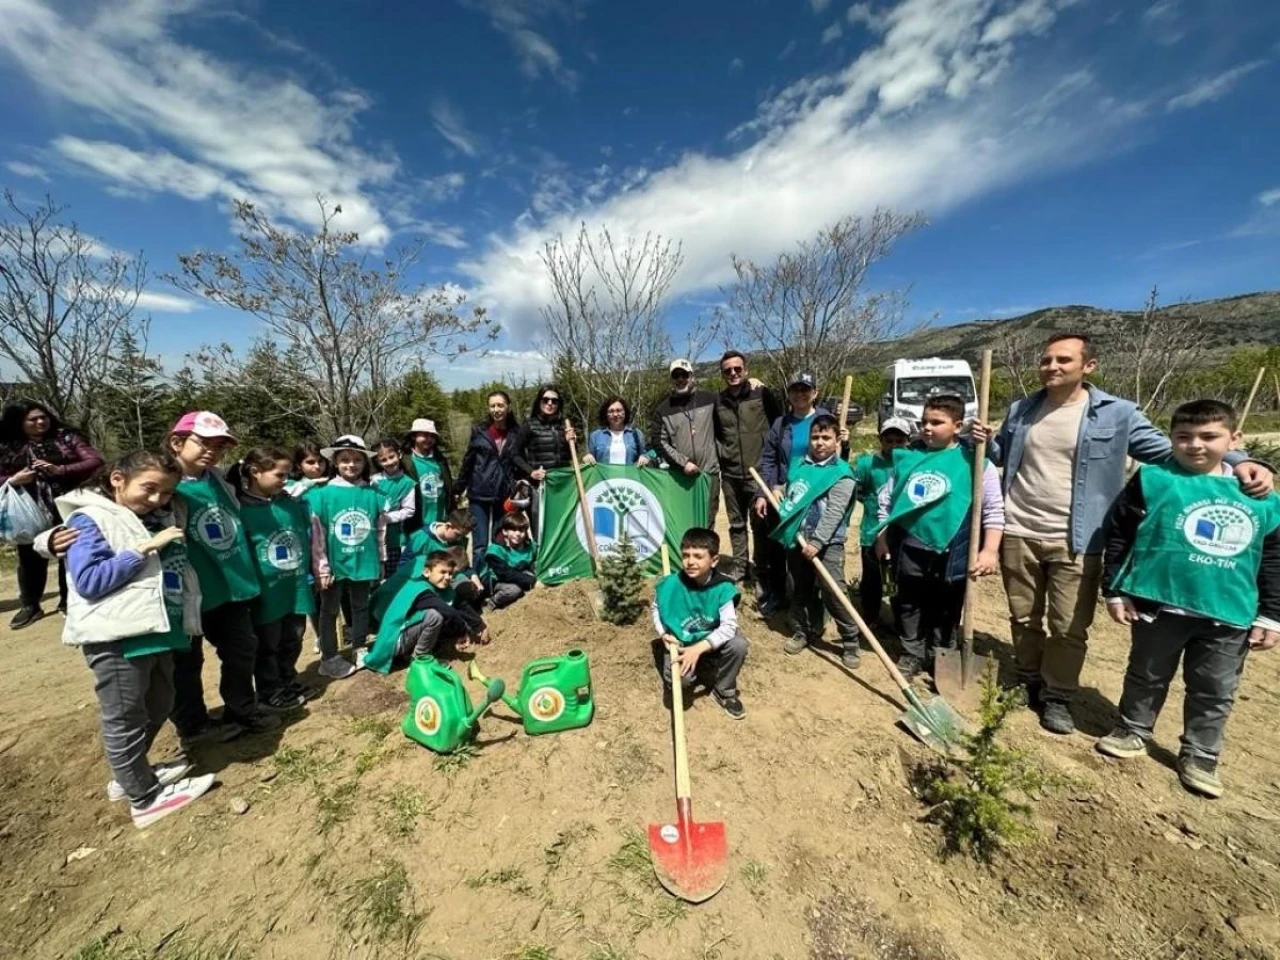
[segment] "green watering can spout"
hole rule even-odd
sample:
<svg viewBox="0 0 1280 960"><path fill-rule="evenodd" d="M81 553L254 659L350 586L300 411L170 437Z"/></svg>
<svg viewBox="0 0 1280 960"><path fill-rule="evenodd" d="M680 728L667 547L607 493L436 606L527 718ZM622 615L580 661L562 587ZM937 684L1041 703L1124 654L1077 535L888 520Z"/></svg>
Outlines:
<svg viewBox="0 0 1280 960"><path fill-rule="evenodd" d="M488 687L486 694L490 705L499 698L510 709L523 719L524 715L516 696L505 693L505 682L500 679L491 680L483 674L473 659L468 666L468 679L484 684ZM496 694L490 697L496 687Z"/></svg>
<svg viewBox="0 0 1280 960"><path fill-rule="evenodd" d="M487 682L487 688L484 698L478 706L472 711L467 720L468 726L474 725L480 718L497 700L502 699L506 702L505 694L505 684L501 677Z"/></svg>

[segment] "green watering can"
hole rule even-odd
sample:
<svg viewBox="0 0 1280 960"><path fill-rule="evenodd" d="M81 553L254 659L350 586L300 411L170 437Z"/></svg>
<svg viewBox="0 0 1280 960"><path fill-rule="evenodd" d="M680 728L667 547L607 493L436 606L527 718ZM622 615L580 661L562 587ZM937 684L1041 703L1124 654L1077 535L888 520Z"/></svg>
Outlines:
<svg viewBox="0 0 1280 960"><path fill-rule="evenodd" d="M438 753L451 753L475 737L478 729L478 719L505 693L505 684L500 678L488 683L483 700L474 709L462 679L454 670L432 657L414 658L407 675L406 688L410 696L410 708L402 723L402 731L408 737Z"/></svg>
<svg viewBox="0 0 1280 960"><path fill-rule="evenodd" d="M503 702L522 719L525 731L532 736L584 727L591 722L595 710L587 655L582 649L572 649L562 656L541 658L529 661L523 669L517 693L502 696ZM473 661L467 673L471 679L492 686Z"/></svg>

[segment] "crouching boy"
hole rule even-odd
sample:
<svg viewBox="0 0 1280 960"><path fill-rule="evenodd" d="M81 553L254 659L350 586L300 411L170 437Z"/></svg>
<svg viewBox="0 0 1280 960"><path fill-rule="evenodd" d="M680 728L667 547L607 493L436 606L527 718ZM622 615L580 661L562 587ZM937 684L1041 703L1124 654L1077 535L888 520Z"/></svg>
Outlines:
<svg viewBox="0 0 1280 960"><path fill-rule="evenodd" d="M437 550L398 572L410 571L409 576L393 578L382 585L374 599L375 611L381 615L375 642L365 656L357 658L357 666L386 674L394 661L440 654L447 641L455 641L457 650L464 651L491 642L487 626L479 613L465 605L457 604L453 582L457 567L455 558L447 551Z"/></svg>
<svg viewBox="0 0 1280 960"><path fill-rule="evenodd" d="M748 642L738 629L736 611L739 595L733 582L715 569L719 558L720 537L710 529L694 527L684 534L681 544L682 571L663 578L656 586L652 612L654 625L663 646L663 680L670 687L673 668L669 644L676 643L679 648L674 668L679 670L686 706L695 681L700 678L711 688L714 698L731 718L742 719L746 713L738 694L737 678L747 654Z"/></svg>
<svg viewBox="0 0 1280 960"><path fill-rule="evenodd" d="M881 531L875 544L879 559L895 556L898 610L901 623L901 654L896 665L907 680L926 669L932 671L936 649L953 649L965 597L966 578L990 575L999 570L999 548L1005 524L1004 505L999 476L990 462L983 466L982 503L974 505L972 488L973 450L960 445L957 438L964 418L964 402L957 396L937 395L924 403L920 432L922 446L894 450L894 487L880 499ZM981 546L974 568L967 570L971 509L981 510Z"/></svg>
<svg viewBox="0 0 1280 960"><path fill-rule="evenodd" d="M799 654L811 643L821 639L824 628L824 606L834 619L842 645L842 665L853 670L860 665L858 628L846 607L820 582L811 560L816 556L842 590L846 591L844 572L845 544L856 491L854 471L840 455L839 423L832 415L818 414L811 423L808 452L800 462L789 468L787 489L779 508L779 523L770 536L787 547L787 568L793 591L789 598L793 619L793 636L783 644L786 654ZM803 535L804 547L798 543Z"/></svg>
<svg viewBox="0 0 1280 960"><path fill-rule="evenodd" d="M1218 400L1199 400L1179 406L1171 421L1172 463L1143 466L1122 491L1109 516L1105 546L1104 593L1112 620L1132 627L1132 644L1116 728L1095 745L1105 755L1124 759L1144 754L1181 659L1185 683L1182 737L1177 769L1180 782L1191 792L1217 798L1224 792L1217 770L1225 728L1249 649L1268 650L1280 640L1280 498L1274 492L1259 501L1244 494L1223 459L1240 440L1233 408Z"/></svg>
<svg viewBox="0 0 1280 960"><path fill-rule="evenodd" d="M530 534L530 522L527 515L521 511L506 513L500 522L497 535L486 548L484 578L487 582L490 600L495 608L504 608L516 602L534 587L536 580L535 567L537 547Z"/></svg>

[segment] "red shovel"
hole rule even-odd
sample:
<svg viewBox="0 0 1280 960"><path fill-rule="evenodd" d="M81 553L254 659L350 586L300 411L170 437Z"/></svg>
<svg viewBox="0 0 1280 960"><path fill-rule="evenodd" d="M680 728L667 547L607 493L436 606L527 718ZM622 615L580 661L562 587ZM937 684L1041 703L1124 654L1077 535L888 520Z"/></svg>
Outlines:
<svg viewBox="0 0 1280 960"><path fill-rule="evenodd" d="M683 692L678 670L678 646L672 642L667 648L672 664L672 711L674 735L676 801L676 822L664 824L652 823L647 827L651 857L657 879L668 892L688 902L699 903L707 900L721 890L727 880L728 854L725 826L721 821L700 823L693 820L691 794L684 726Z"/></svg>

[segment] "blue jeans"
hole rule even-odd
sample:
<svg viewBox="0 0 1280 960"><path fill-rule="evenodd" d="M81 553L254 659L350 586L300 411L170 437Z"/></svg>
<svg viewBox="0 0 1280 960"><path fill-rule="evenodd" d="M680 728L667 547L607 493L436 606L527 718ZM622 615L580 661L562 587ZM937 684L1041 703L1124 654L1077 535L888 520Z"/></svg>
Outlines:
<svg viewBox="0 0 1280 960"><path fill-rule="evenodd" d="M472 547L472 563L474 568L478 568L489 544L496 532L503 515L502 505L497 502L469 501L469 510L474 522L474 527L471 535Z"/></svg>

